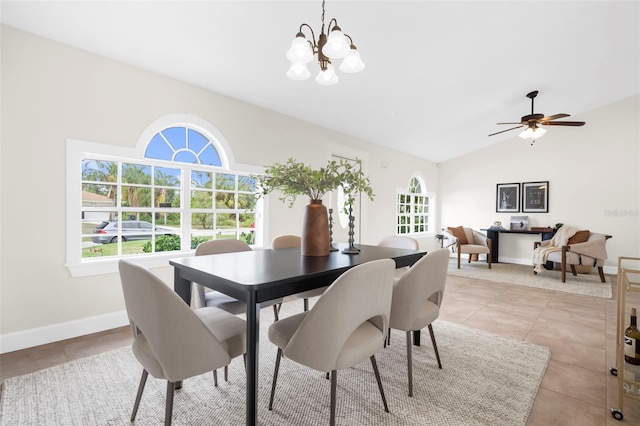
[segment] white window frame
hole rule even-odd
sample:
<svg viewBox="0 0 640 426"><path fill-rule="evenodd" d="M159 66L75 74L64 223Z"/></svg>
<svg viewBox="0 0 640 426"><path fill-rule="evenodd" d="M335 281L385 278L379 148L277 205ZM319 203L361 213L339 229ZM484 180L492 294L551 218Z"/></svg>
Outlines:
<svg viewBox="0 0 640 426"><path fill-rule="evenodd" d="M396 235L418 237L434 233L433 229L435 221L435 193L426 191L427 187L424 178L416 172L411 178L407 187L397 189L394 209L395 207L395 231ZM414 212L414 196L421 196L426 198L428 202L427 207L427 214ZM426 230L419 232L414 232L417 217L427 217ZM410 201L408 205L409 213L400 213L400 196L409 197ZM409 217L409 224L403 225L409 227L410 232L404 233L400 233L400 217ZM420 184L421 193L410 192L410 187L411 183L415 178Z"/></svg>
<svg viewBox="0 0 640 426"><path fill-rule="evenodd" d="M66 220L66 266L73 277L90 276L117 272L117 263L120 258L132 256L118 256L82 258L82 234L81 230L82 192L82 159L87 158L115 161L132 161L181 168L183 172L182 185L188 184L190 178L184 179L186 172L190 172L191 167L188 163L170 162L143 158L148 143L157 132L169 127L187 127L195 129L210 139L219 153L222 167L210 168L214 172L244 175L264 173L264 167L254 166L236 163L229 145L222 134L208 122L196 116L187 114L171 114L163 117L150 124L141 135L134 148L102 144L74 139L67 139L66 166L67 175ZM136 260L150 268L168 266L168 259L192 255L193 251L185 241L190 241L191 235L190 223L191 211L188 197L189 191L181 190L182 236L182 250L141 255L135 255ZM262 245L265 233L263 225L268 223L265 216L268 200L260 198L256 206L256 225L255 246Z"/></svg>

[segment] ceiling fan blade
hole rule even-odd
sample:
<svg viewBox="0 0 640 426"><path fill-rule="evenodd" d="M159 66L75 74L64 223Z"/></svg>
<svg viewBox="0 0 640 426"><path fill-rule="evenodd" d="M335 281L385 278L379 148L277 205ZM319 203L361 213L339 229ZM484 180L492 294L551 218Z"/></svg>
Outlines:
<svg viewBox="0 0 640 426"><path fill-rule="evenodd" d="M581 126L585 125L585 122L579 121L550 121L552 122L541 123L541 124L549 126L549 125L562 126Z"/></svg>
<svg viewBox="0 0 640 426"><path fill-rule="evenodd" d="M509 129L503 130L489 135L487 136L491 136L506 132L512 130L517 129L523 127L523 125L520 125Z"/></svg>
<svg viewBox="0 0 640 426"><path fill-rule="evenodd" d="M523 123L521 122L502 122L498 123L495 124L499 125L514 125L518 124L523 125Z"/></svg>
<svg viewBox="0 0 640 426"><path fill-rule="evenodd" d="M544 117L538 121L542 123L543 123L547 121L555 120L561 118L565 118L570 116L569 114L561 113L557 114L555 114L550 116Z"/></svg>

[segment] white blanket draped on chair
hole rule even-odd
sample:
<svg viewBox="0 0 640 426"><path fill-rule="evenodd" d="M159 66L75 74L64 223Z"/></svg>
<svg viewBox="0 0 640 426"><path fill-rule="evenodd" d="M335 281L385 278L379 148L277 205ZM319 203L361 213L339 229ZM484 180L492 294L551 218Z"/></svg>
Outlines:
<svg viewBox="0 0 640 426"><path fill-rule="evenodd" d="M537 247L533 253L533 263L535 272L542 272L544 264L545 264L550 253L560 251L562 250L562 246L568 245L568 241L578 230L577 228L568 226L562 226L554 236L553 236L548 245Z"/></svg>

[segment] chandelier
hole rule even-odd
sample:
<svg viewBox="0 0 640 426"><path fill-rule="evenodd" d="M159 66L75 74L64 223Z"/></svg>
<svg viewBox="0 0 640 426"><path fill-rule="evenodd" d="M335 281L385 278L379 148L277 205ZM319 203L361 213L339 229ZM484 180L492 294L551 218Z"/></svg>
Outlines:
<svg viewBox="0 0 640 426"><path fill-rule="evenodd" d="M355 73L363 70L365 66L360 57L359 53L350 36L343 33L335 18L331 19L327 27L327 33L325 33L325 0L322 4L322 28L317 42L312 27L305 23L301 24L299 30L286 55L291 63L286 76L294 80L307 80L311 74L306 64L312 61L316 54L320 69L315 79L317 83L324 85L332 85L337 83L339 79L332 64L332 60L344 58L339 68L344 73ZM306 27L311 33L311 40L307 39L302 30Z"/></svg>

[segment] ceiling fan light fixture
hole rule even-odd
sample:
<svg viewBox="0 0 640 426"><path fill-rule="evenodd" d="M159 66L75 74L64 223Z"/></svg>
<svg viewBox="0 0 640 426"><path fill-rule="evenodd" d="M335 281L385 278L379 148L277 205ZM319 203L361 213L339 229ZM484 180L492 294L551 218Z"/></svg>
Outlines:
<svg viewBox="0 0 640 426"><path fill-rule="evenodd" d="M547 133L547 130L535 124L530 125L518 135L523 139L533 139L535 140L543 136Z"/></svg>

